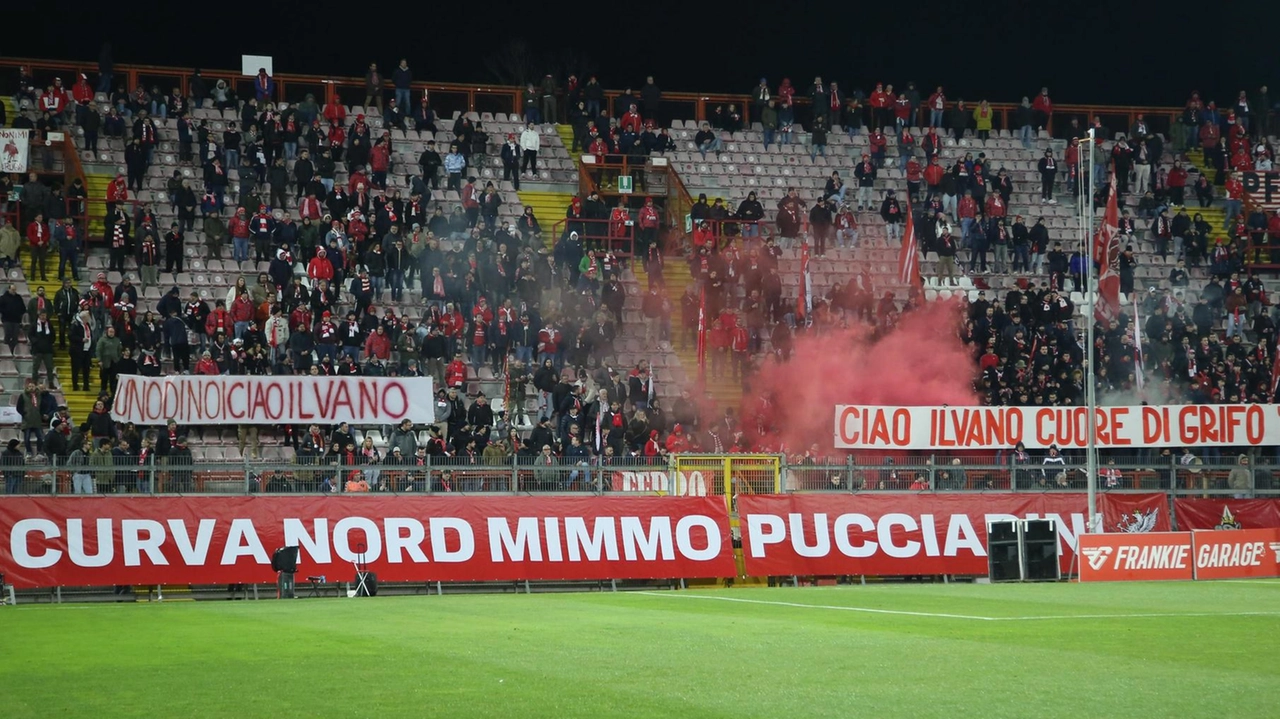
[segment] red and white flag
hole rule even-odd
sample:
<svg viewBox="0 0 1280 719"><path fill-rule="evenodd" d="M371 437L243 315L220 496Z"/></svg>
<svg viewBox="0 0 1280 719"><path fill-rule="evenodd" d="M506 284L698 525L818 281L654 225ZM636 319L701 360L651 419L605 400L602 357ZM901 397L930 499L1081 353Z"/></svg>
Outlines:
<svg viewBox="0 0 1280 719"><path fill-rule="evenodd" d="M918 289L922 288L922 280L920 272L920 264L919 241L915 231L913 213L909 201L906 207L906 216L904 233L899 258L899 280Z"/></svg>
<svg viewBox="0 0 1280 719"><path fill-rule="evenodd" d="M797 320L803 320L811 316L812 308L812 280L810 268L810 257L808 244L804 241L801 245L799 291L796 310Z"/></svg>
<svg viewBox="0 0 1280 719"><path fill-rule="evenodd" d="M705 380L707 327L706 316L706 302L705 285L700 292L700 298L697 331L697 360L699 372L699 381Z"/></svg>
<svg viewBox="0 0 1280 719"><path fill-rule="evenodd" d="M1139 393L1143 393L1145 380L1144 375L1144 361L1142 345L1142 326L1140 318L1138 301L1136 295L1133 300L1133 307L1134 315L1133 322L1131 327L1133 334L1135 349L1135 370L1136 386Z"/></svg>
<svg viewBox="0 0 1280 719"><path fill-rule="evenodd" d="M1119 241L1118 213L1115 177L1112 173L1107 204L1101 225L1094 236L1093 259L1098 269L1098 297L1094 306L1096 319L1103 322L1109 322L1119 316L1121 307L1120 300L1120 279L1118 273Z"/></svg>
<svg viewBox="0 0 1280 719"><path fill-rule="evenodd" d="M1275 357L1273 361L1272 372L1272 384L1271 390L1273 402L1280 388L1280 345L1275 352Z"/></svg>

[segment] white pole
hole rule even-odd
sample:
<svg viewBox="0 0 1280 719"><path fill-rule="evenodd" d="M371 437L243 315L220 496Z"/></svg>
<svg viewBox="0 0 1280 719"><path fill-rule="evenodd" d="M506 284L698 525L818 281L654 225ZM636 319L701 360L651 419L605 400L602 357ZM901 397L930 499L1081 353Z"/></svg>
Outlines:
<svg viewBox="0 0 1280 719"><path fill-rule="evenodd" d="M1092 188L1096 182L1093 154L1095 149L1094 128L1088 131L1088 157L1090 172L1088 188L1081 188L1087 194L1081 240L1086 249L1085 270L1087 341L1084 355L1086 371L1086 402L1088 413L1088 433L1086 451L1088 522L1088 532L1100 532L1102 528L1097 512L1097 453L1096 449L1097 421L1096 379L1094 361L1095 319L1095 305L1097 298L1097 280L1093 265L1094 204Z"/></svg>

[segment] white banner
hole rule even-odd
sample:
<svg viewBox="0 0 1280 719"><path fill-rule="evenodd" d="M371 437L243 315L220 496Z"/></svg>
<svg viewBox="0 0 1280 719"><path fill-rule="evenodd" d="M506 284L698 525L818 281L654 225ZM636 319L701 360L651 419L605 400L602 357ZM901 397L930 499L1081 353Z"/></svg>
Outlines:
<svg viewBox="0 0 1280 719"><path fill-rule="evenodd" d="M216 376L173 376L152 378L130 375L121 377L111 413L117 421L128 421L140 425L160 425L173 418L180 424L337 424L345 421L354 424L395 424L407 418L417 423L434 422L434 391L432 378L257 376L222 375Z"/></svg>
<svg viewBox="0 0 1280 719"><path fill-rule="evenodd" d="M9 173L27 173L28 166L30 131L23 129L0 129L0 172Z"/></svg>
<svg viewBox="0 0 1280 719"><path fill-rule="evenodd" d="M923 450L1008 449L1022 441L1027 448L1084 448L1088 437L1088 409L1081 407L952 407L936 406L902 407L839 405L835 407L834 447L845 449L904 449ZM1104 448L1153 447L1267 446L1280 444L1280 405L1174 405L1097 407L1097 445Z"/></svg>

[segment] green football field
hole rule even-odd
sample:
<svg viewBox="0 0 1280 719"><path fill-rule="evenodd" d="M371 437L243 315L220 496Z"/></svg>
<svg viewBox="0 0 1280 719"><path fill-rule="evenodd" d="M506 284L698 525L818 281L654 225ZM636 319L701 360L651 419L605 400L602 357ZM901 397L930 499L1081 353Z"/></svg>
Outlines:
<svg viewBox="0 0 1280 719"><path fill-rule="evenodd" d="M845 717L1280 717L1280 582L993 585L896 584L822 588L393 597L281 601L0 607L0 716L149 716L740 717L836 716Z"/></svg>

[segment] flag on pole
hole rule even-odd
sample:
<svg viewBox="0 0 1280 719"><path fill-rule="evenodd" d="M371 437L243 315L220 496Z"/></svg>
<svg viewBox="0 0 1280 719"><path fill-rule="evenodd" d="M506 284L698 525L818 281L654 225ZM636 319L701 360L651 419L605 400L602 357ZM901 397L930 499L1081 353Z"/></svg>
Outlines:
<svg viewBox="0 0 1280 719"><path fill-rule="evenodd" d="M649 376L647 396L647 401L651 406L656 396L656 374L652 357L649 362Z"/></svg>
<svg viewBox="0 0 1280 719"><path fill-rule="evenodd" d="M1273 360L1272 373L1272 388L1271 388L1273 402L1278 390L1280 392L1280 345L1275 352L1275 359Z"/></svg>
<svg viewBox="0 0 1280 719"><path fill-rule="evenodd" d="M1118 211L1116 189L1116 179L1113 172L1110 179L1108 199L1101 225L1094 237L1093 260L1097 268L1098 286L1098 295L1094 304L1095 319L1108 323L1120 315L1120 282L1118 272L1119 244Z"/></svg>
<svg viewBox="0 0 1280 719"><path fill-rule="evenodd" d="M909 284L917 289L922 289L922 281L919 262L919 241L915 232L913 212L909 202L906 207L906 221L901 249L899 257L899 280L905 284Z"/></svg>
<svg viewBox="0 0 1280 719"><path fill-rule="evenodd" d="M810 269L810 262L809 247L806 241L801 244L799 294L797 298L796 316L798 320L804 320L810 317L812 309L812 281Z"/></svg>
<svg viewBox="0 0 1280 719"><path fill-rule="evenodd" d="M706 357L706 341L707 337L706 304L705 285L701 291L698 317L697 334L697 362L700 382L705 381Z"/></svg>
<svg viewBox="0 0 1280 719"><path fill-rule="evenodd" d="M602 453L602 415L606 408L601 405L597 397L597 409L595 419L595 447L597 455Z"/></svg>
<svg viewBox="0 0 1280 719"><path fill-rule="evenodd" d="M1139 307L1136 295L1133 300L1134 319L1132 326L1135 348L1135 371L1136 385L1139 392L1143 392L1145 380L1144 375L1144 359L1142 345L1142 327L1140 319Z"/></svg>

